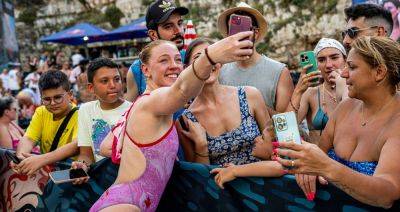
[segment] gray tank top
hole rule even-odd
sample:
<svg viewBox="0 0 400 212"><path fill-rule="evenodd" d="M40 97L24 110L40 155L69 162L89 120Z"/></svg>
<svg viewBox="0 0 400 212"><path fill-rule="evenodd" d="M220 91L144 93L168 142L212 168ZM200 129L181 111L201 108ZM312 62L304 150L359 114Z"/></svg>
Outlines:
<svg viewBox="0 0 400 212"><path fill-rule="evenodd" d="M277 86L280 76L282 72L286 65L262 55L262 57L257 61L256 65L246 69L237 66L236 62L232 63L225 64L222 68L219 79L220 83L225 85L236 86L252 86L257 88L262 94L266 105L274 109L275 111L276 101L276 92Z"/></svg>

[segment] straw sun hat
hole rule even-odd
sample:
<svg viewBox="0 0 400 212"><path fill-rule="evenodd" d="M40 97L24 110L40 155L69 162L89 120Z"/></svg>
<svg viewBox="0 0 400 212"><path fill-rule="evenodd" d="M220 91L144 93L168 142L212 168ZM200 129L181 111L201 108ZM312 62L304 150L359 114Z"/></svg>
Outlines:
<svg viewBox="0 0 400 212"><path fill-rule="evenodd" d="M228 35L228 31L227 20L230 16L232 14L238 11L243 11L248 13L254 16L258 24L259 29L259 33L260 35L256 41L257 42L263 39L265 36L267 32L268 26L267 22L263 15L257 10L253 8L247 4L243 2L240 2L236 7L228 9L221 13L218 18L218 26L219 32L225 37L229 36Z"/></svg>

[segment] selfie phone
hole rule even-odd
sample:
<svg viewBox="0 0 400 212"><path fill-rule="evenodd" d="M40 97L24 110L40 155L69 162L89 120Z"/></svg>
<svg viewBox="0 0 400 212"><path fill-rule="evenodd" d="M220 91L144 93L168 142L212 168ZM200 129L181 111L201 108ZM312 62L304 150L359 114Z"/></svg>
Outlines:
<svg viewBox="0 0 400 212"><path fill-rule="evenodd" d="M51 172L49 173L50 177L55 184L57 184L69 182L73 181L77 178L85 177L89 177L89 176L84 170L80 168L81 169L70 169L57 171Z"/></svg>
<svg viewBox="0 0 400 212"><path fill-rule="evenodd" d="M232 14L230 17L228 25L229 30L228 35L230 36L239 33L239 32L252 31L252 21L250 17L241 15Z"/></svg>
<svg viewBox="0 0 400 212"><path fill-rule="evenodd" d="M310 64L312 64L312 67L308 68L306 74L313 72L318 71L317 62L316 57L313 51L305 51L300 53L300 63L299 63L302 68ZM312 81L317 83L318 79L316 79Z"/></svg>
<svg viewBox="0 0 400 212"><path fill-rule="evenodd" d="M272 116L276 137L279 143L280 142L295 142L299 144L301 144L301 139L299 131L298 126L297 120L295 112L291 111L291 112L276 114Z"/></svg>
<svg viewBox="0 0 400 212"><path fill-rule="evenodd" d="M14 164L18 164L22 161L16 156L16 154L8 150L5 152L5 155L9 161L13 161Z"/></svg>

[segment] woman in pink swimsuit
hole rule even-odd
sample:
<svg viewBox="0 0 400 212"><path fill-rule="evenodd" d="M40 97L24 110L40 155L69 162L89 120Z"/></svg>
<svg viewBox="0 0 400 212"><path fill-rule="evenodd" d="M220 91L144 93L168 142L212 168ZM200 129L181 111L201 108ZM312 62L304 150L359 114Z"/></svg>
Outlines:
<svg viewBox="0 0 400 212"><path fill-rule="evenodd" d="M142 63L142 70L147 79L147 87L144 95L138 99L125 115L123 119L106 138L101 147L102 153L109 156L112 148L112 157L115 162L120 160L120 166L118 176L114 185L109 188L92 207L90 211L155 211L172 171L178 148L178 139L173 120L172 114L184 106L188 101L196 96L202 88L205 80L209 77L213 66L217 63L226 63L239 60L245 60L252 52L251 48L254 43L243 38L251 36L252 32L243 32L224 39L212 45L189 67L184 70L180 54L175 44L168 41L157 40L152 42L143 49L139 56Z"/></svg>

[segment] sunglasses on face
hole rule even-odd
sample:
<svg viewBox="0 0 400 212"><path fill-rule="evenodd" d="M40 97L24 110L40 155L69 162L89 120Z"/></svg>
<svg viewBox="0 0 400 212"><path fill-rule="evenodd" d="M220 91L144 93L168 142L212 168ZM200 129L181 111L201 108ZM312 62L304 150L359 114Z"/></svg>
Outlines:
<svg viewBox="0 0 400 212"><path fill-rule="evenodd" d="M68 93L63 93L65 94L56 95L53 97L43 97L42 100L42 104L47 106L48 104L49 106L54 99L54 101L57 105L58 104L62 103L64 99L64 96Z"/></svg>
<svg viewBox="0 0 400 212"><path fill-rule="evenodd" d="M374 28L376 28L379 26L371 26L373 27L369 27L360 29L356 27L353 27L346 30L342 31L342 38L344 39L346 36L347 34L351 39L355 39L358 35L358 33L362 31L367 30Z"/></svg>

